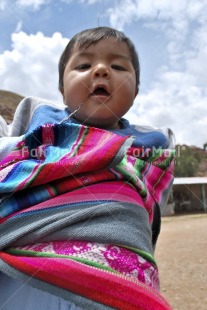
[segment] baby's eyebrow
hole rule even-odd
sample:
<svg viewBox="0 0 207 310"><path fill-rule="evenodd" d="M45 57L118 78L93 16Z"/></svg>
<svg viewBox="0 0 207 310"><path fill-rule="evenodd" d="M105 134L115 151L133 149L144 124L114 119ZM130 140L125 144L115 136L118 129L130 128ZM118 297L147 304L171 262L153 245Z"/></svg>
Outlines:
<svg viewBox="0 0 207 310"><path fill-rule="evenodd" d="M108 57L116 59L119 58L126 60L131 61L130 57L122 54L115 53L112 53L108 54ZM94 53L82 51L80 51L77 55L77 56L82 57L87 57L92 58L94 55Z"/></svg>

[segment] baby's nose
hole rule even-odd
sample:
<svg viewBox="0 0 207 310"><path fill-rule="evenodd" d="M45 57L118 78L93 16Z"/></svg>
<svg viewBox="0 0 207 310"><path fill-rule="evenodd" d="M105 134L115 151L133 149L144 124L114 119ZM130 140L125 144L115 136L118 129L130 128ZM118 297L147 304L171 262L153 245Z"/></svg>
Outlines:
<svg viewBox="0 0 207 310"><path fill-rule="evenodd" d="M94 69L93 74L93 78L98 78L102 77L107 79L110 78L110 72L107 66L103 64L98 64Z"/></svg>

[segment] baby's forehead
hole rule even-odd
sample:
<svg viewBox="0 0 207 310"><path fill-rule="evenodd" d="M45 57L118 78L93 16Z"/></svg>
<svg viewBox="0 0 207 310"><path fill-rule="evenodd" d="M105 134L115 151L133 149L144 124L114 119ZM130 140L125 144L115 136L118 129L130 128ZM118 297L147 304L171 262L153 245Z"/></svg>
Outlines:
<svg viewBox="0 0 207 310"><path fill-rule="evenodd" d="M126 42L121 40L117 40L116 38L111 37L109 38L100 38L102 39L96 41L86 40L82 42L76 42L73 47L72 51L71 56L74 54L79 54L80 56L84 54L84 55L88 52L95 52L98 46L99 48L100 46L101 51L110 52L112 50L117 52L118 55L121 50L123 51L131 58L130 48Z"/></svg>

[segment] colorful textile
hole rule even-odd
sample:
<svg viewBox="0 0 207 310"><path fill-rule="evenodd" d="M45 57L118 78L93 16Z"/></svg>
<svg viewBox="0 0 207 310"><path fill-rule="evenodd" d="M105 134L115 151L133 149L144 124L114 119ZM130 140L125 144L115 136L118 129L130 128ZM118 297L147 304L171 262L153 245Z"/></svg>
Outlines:
<svg viewBox="0 0 207 310"><path fill-rule="evenodd" d="M34 243L19 247L10 248L9 253L15 255L45 257L57 258L60 257L73 259L91 266L119 273L140 281L159 291L159 282L157 266L143 257L145 253L141 252L142 256L128 249L115 245L102 244L93 242L70 240L72 241L54 241L42 243Z"/></svg>
<svg viewBox="0 0 207 310"><path fill-rule="evenodd" d="M127 137L120 137L111 133L97 129L65 123L57 125L44 125L33 132L26 135L17 145L14 151L13 151L1 161L0 181L1 181L0 193L2 193L2 201L6 198L1 208L0 217L2 218L19 210L36 204L60 194L81 186L104 180L117 179L116 175L108 169L112 162L116 166L123 157L128 144ZM6 194L18 192L35 186L29 193L24 192L24 198L12 196L9 200ZM101 161L96 159L101 157ZM116 153L116 159L113 158Z"/></svg>
<svg viewBox="0 0 207 310"><path fill-rule="evenodd" d="M43 257L36 259L32 257L16 256L1 252L0 255L2 261L10 266L10 272L14 273L14 270L18 270L27 275L31 275L39 280L38 285L40 288L41 282L39 281L45 281L63 290L63 295L65 290L84 297L88 299L93 300L101 304L106 305L106 309L111 308L126 310L170 310L171 308L165 300L157 291L142 283L125 276L112 273L64 258L58 258L54 259ZM98 306L89 308L86 301L83 309L98 309ZM26 281L31 282L31 278ZM1 261L0 262L0 267L2 267Z"/></svg>
<svg viewBox="0 0 207 310"><path fill-rule="evenodd" d="M1 183L0 192L2 205L0 209L0 219L18 210L29 207L68 191L83 186L101 181L117 179L127 181L134 185L144 200L145 206L149 213L153 214L150 209L153 205L155 200L160 203L162 192L169 187L172 180L172 167L173 151L160 149L152 151L148 149L143 159L133 157L133 149L128 149L133 139L125 137L122 137L112 133L95 128L89 128L84 126L67 123L55 125L44 125L32 132L28 134L17 144L16 148L1 161L0 168L0 179ZM11 193L18 192L28 188L33 188L29 191L9 197Z"/></svg>
<svg viewBox="0 0 207 310"><path fill-rule="evenodd" d="M133 146L133 137L121 136L111 132L68 122L57 124L45 124L19 138L15 147L7 153L0 163L0 270L17 278L28 276L32 285L50 291L54 285L57 293L69 299L74 294L74 301L78 303L76 295L118 309L169 309L168 305L153 287L157 289L157 270L153 255L151 226L153 222L154 205L158 204L162 205L173 181L172 173L174 152L170 149L138 148ZM74 247L73 241L85 246L90 244L91 248L84 252L70 253ZM99 252L100 256L94 259L94 250ZM119 251L119 256L115 250Z"/></svg>

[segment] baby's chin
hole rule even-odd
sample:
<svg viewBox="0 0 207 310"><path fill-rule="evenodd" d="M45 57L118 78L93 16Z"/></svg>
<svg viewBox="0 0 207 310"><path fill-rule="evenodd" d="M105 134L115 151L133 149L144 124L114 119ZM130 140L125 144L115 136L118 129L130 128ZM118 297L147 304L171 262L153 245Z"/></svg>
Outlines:
<svg viewBox="0 0 207 310"><path fill-rule="evenodd" d="M92 122L85 123L86 126L94 127L107 130L114 129L119 129L121 128L119 124L119 122L113 123Z"/></svg>
<svg viewBox="0 0 207 310"><path fill-rule="evenodd" d="M118 120L115 124L115 122L110 122L112 123L103 120L97 119L88 119L88 120L80 118L76 116L74 117L77 122L83 125L90 127L94 127L102 129L118 129L120 128Z"/></svg>

